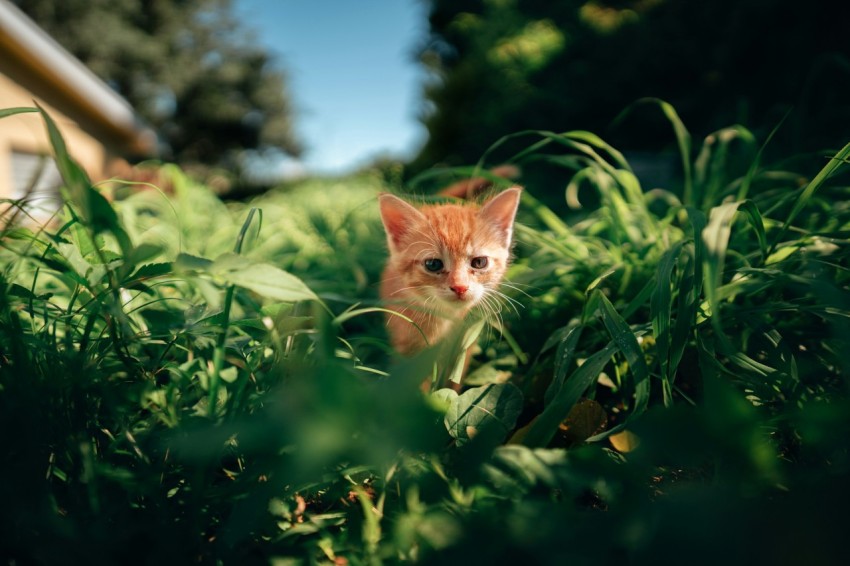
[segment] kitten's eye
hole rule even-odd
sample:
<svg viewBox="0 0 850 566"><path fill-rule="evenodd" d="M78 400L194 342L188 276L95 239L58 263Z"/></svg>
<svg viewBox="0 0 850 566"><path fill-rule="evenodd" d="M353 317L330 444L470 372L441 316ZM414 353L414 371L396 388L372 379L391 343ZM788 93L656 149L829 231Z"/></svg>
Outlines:
<svg viewBox="0 0 850 566"><path fill-rule="evenodd" d="M476 257L471 260L471 266L476 269L482 269L487 267L488 263L488 258L484 256Z"/></svg>
<svg viewBox="0 0 850 566"><path fill-rule="evenodd" d="M426 269L430 272L438 272L443 269L444 264L442 260L435 258L429 258L424 261L424 265Z"/></svg>

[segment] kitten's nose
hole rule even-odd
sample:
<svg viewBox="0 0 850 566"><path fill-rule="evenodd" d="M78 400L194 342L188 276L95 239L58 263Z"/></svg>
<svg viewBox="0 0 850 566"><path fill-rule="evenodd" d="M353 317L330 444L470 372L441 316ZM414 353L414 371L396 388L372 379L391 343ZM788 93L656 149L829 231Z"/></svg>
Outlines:
<svg viewBox="0 0 850 566"><path fill-rule="evenodd" d="M454 285L449 288L456 294L458 298L462 298L467 291L469 287L462 285Z"/></svg>

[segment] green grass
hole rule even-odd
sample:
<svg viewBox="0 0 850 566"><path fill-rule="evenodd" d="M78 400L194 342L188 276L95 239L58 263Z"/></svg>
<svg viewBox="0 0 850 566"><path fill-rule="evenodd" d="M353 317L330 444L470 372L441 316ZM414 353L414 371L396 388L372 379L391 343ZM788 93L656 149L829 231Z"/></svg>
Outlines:
<svg viewBox="0 0 850 566"><path fill-rule="evenodd" d="M420 394L419 383L443 360L437 349L402 361L388 348L377 288L386 248L374 197L388 187L379 175L309 180L241 204L223 202L174 167L162 168L160 189L116 183L94 188L73 160L48 116L44 117L66 185L66 205L49 228L5 227L0 244L0 440L4 449L0 553L15 563L166 562L173 563L468 563L649 561L673 555L689 563L784 560L793 555L821 564L839 557L843 511L850 463L846 348L850 334L848 282L848 146L788 170L765 164L763 143L740 125L714 133L697 150L671 106L652 100L670 120L682 163L677 186L646 190L621 153L590 132L524 132L496 143L477 167L509 161L528 171L543 163L574 171L561 207L547 208L540 196L557 188L527 186L520 211L516 256L505 288L512 300L481 336L464 393ZM519 142L527 147L511 156L502 153ZM21 216L14 205L3 217Z"/></svg>

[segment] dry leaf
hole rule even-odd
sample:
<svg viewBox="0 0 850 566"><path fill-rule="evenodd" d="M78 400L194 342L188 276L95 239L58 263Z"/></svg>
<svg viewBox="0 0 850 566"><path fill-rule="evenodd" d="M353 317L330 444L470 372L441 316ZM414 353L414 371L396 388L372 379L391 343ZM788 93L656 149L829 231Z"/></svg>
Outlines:
<svg viewBox="0 0 850 566"><path fill-rule="evenodd" d="M639 437L633 433L627 430L624 430L609 437L609 440L614 448L621 453L627 453L637 448L640 443Z"/></svg>
<svg viewBox="0 0 850 566"><path fill-rule="evenodd" d="M566 419L560 424L556 442L560 445L570 446L584 441L588 438L604 430L607 423L607 415L603 407L596 401L589 399L581 399L571 410Z"/></svg>
<svg viewBox="0 0 850 566"><path fill-rule="evenodd" d="M510 438L506 444L522 444L525 437L528 432L535 423L538 417L536 415L528 424L518 429Z"/></svg>

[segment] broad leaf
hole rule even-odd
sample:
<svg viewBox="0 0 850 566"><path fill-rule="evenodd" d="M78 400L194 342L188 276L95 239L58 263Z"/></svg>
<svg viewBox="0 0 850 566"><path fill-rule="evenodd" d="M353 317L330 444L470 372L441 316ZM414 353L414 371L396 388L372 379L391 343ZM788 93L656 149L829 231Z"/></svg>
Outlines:
<svg viewBox="0 0 850 566"><path fill-rule="evenodd" d="M206 273L228 284L246 288L263 296L280 301L289 302L319 299L305 283L295 276L270 264L262 263L240 255L229 253L219 257L214 261L187 254L180 254L174 266L177 271Z"/></svg>
<svg viewBox="0 0 850 566"><path fill-rule="evenodd" d="M468 390L453 400L446 414L444 422L451 436L457 440L458 445L462 445L476 437L480 436L491 442L498 443L512 430L522 410L523 397L519 389L511 384L494 384Z"/></svg>
<svg viewBox="0 0 850 566"><path fill-rule="evenodd" d="M318 298L301 279L285 271L270 264L256 262L246 257L234 254L224 254L215 260L208 270L211 274L220 278L228 283L248 289L266 297L281 301L318 300Z"/></svg>

